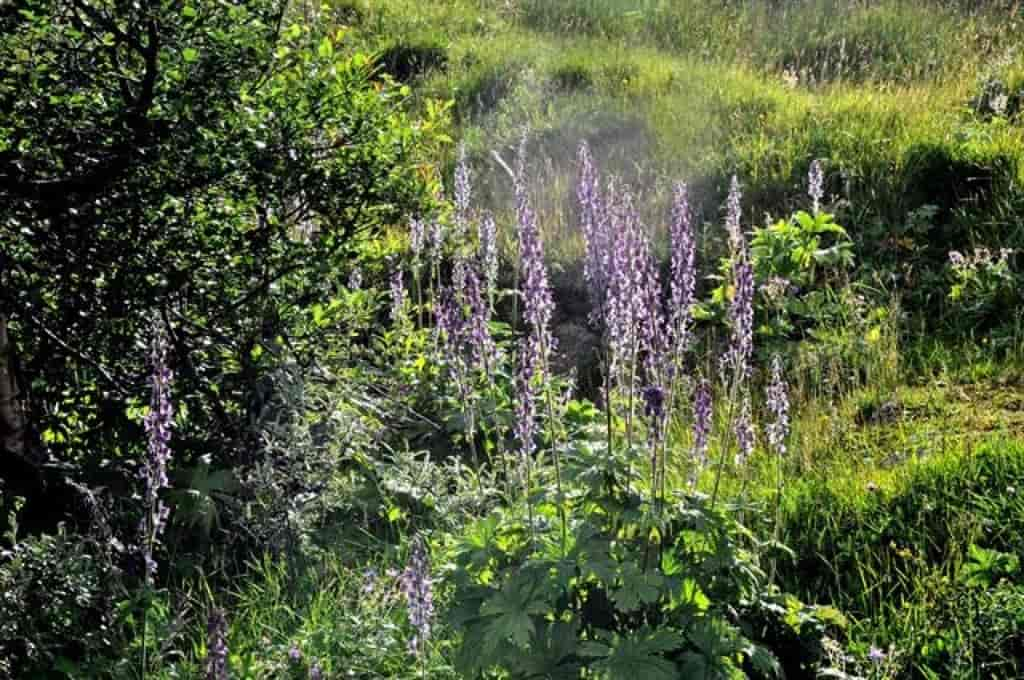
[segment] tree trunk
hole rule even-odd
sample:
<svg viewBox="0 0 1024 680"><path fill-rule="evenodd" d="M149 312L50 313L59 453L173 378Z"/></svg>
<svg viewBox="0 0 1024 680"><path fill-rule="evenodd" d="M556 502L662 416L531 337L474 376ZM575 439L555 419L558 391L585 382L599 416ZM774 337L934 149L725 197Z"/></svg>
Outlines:
<svg viewBox="0 0 1024 680"><path fill-rule="evenodd" d="M11 455L23 457L25 449L25 419L20 398L21 396L14 368L14 347L8 340L7 317L0 313L0 455L0 459L6 459Z"/></svg>

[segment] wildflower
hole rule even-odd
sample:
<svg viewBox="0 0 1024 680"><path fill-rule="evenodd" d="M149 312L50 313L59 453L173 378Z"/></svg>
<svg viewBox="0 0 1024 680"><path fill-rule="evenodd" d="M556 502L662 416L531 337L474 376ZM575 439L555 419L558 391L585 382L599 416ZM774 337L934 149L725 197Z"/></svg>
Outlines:
<svg viewBox="0 0 1024 680"><path fill-rule="evenodd" d="M874 664L878 665L884 662L887 656L885 652L879 648L872 645L870 648L868 655L869 660Z"/></svg>
<svg viewBox="0 0 1024 680"><path fill-rule="evenodd" d="M650 385L645 387L642 393L645 406L645 415L655 421L660 421L664 415L664 410L665 394L662 387L655 385Z"/></svg>
<svg viewBox="0 0 1024 680"><path fill-rule="evenodd" d="M405 292L402 271L397 269L392 275L390 288L391 296L391 304L390 317L393 323L397 324L401 324L405 317Z"/></svg>
<svg viewBox="0 0 1024 680"><path fill-rule="evenodd" d="M377 569L371 567L366 569L363 573L363 583L360 591L365 595L371 594L375 590L379 577L379 573Z"/></svg>
<svg viewBox="0 0 1024 680"><path fill-rule="evenodd" d="M471 199L471 178L466 156L466 147L462 143L459 147L454 179L454 205L455 209L454 216L453 235L457 244L466 236Z"/></svg>
<svg viewBox="0 0 1024 680"><path fill-rule="evenodd" d="M750 359L753 352L753 327L754 315L753 306L754 284L753 268L747 257L743 256L733 265L734 281L734 292L728 315L732 327L729 346L722 362L730 369L732 381L742 382L750 373Z"/></svg>
<svg viewBox="0 0 1024 680"><path fill-rule="evenodd" d="M810 166L808 178L808 194L812 200L813 212L815 215L819 214L821 201L824 196L824 178L822 165L819 160L813 160Z"/></svg>
<svg viewBox="0 0 1024 680"><path fill-rule="evenodd" d="M579 167L576 191L580 214L582 232L586 246L586 253L584 261L584 278L587 284L593 310L591 321L595 323L602 318L608 280L609 250L611 243L604 203L600 188L598 175L588 145L584 142L580 147L577 155Z"/></svg>
<svg viewBox="0 0 1024 680"><path fill-rule="evenodd" d="M745 249L745 241L741 225L742 210L741 201L742 196L738 179L734 174L731 181L727 202L726 228L729 240L730 250L734 258Z"/></svg>
<svg viewBox="0 0 1024 680"><path fill-rule="evenodd" d="M156 324L152 341L150 357L151 370L150 383L151 387L150 410L144 420L144 426L148 436L148 454L142 476L145 487L145 516L142 526L142 546L147 580L151 580L157 569L152 552L165 526L169 511L159 496L160 489L168 487L167 467L171 456L170 444L174 410L171 398L171 387L173 380L173 373L167 363L167 342L166 331Z"/></svg>
<svg viewBox="0 0 1024 680"><path fill-rule="evenodd" d="M294 642L289 649L288 656L290 663L295 664L300 663L302 659L302 655L301 651L297 645Z"/></svg>
<svg viewBox="0 0 1024 680"><path fill-rule="evenodd" d="M528 460L534 451L534 443L536 408L536 395L534 389L534 379L536 371L536 349L533 344L527 341L522 341L518 357L517 393L516 408L515 435L520 444L520 451L524 460Z"/></svg>
<svg viewBox="0 0 1024 680"><path fill-rule="evenodd" d="M430 258L433 265L439 265L443 258L446 234L442 224L439 220L435 219L431 222L429 235L430 239Z"/></svg>
<svg viewBox="0 0 1024 680"><path fill-rule="evenodd" d="M410 621L416 632L410 641L409 648L412 655L419 656L425 652L425 646L430 637L433 612L433 592L430 574L429 559L423 539L418 537L413 543L410 560L401 578L401 589L406 598Z"/></svg>
<svg viewBox="0 0 1024 680"><path fill-rule="evenodd" d="M423 221L417 218L410 219L410 249L413 256L414 266L418 266L421 256L423 252L425 235L425 225Z"/></svg>
<svg viewBox="0 0 1024 680"><path fill-rule="evenodd" d="M480 248L480 257L488 298L493 297L496 292L499 272L499 257L496 225L493 214L487 212L479 222L478 233Z"/></svg>
<svg viewBox="0 0 1024 680"><path fill-rule="evenodd" d="M661 352L664 343L660 326L660 288L657 281L656 267L632 197L628 192L623 192L610 211L615 239L609 261L609 276L605 307L605 323L610 359L610 369L620 383L638 351Z"/></svg>
<svg viewBox="0 0 1024 680"><path fill-rule="evenodd" d="M766 391L766 399L767 407L773 418L767 429L768 440L771 446L780 456L785 454L787 449L786 440L789 434L789 408L788 387L784 378L782 362L779 355L775 355L772 364L772 377Z"/></svg>
<svg viewBox="0 0 1024 680"><path fill-rule="evenodd" d="M678 183L675 188L670 234L671 248L671 317L670 322L672 349L677 361L686 350L688 345L694 305L696 281L696 244L693 231L692 218L688 197L688 191L686 183Z"/></svg>
<svg viewBox="0 0 1024 680"><path fill-rule="evenodd" d="M693 452L692 456L693 468L690 479L691 485L695 484L700 471L707 464L707 447L711 427L712 407L712 399L711 386L707 380L702 380L695 391L693 411L694 415L693 436Z"/></svg>
<svg viewBox="0 0 1024 680"><path fill-rule="evenodd" d="M220 608L214 608L210 614L207 627L206 674L206 680L227 680L227 664L228 652L226 640L227 630L227 623L224 610Z"/></svg>
<svg viewBox="0 0 1024 680"><path fill-rule="evenodd" d="M519 235L520 263L522 274L522 294L524 302L524 317L530 326L532 339L541 353L542 366L546 364L547 354L553 350L554 339L550 331L550 322L555 307L547 275L542 242L536 217L527 194L525 182L525 145L526 141L525 134L520 146L515 183L515 189Z"/></svg>
<svg viewBox="0 0 1024 680"><path fill-rule="evenodd" d="M362 273L360 269L357 267L351 271L347 284L347 288L351 291L361 290L363 282Z"/></svg>
<svg viewBox="0 0 1024 680"><path fill-rule="evenodd" d="M468 266L464 279L465 298L469 317L467 321L468 333L468 350L473 364L477 367L487 369L491 358L495 353L495 345L490 330L490 307L484 297L479 278L474 268Z"/></svg>
<svg viewBox="0 0 1024 680"><path fill-rule="evenodd" d="M309 671L309 680L323 680L323 672L318 662L314 662Z"/></svg>
<svg viewBox="0 0 1024 680"><path fill-rule="evenodd" d="M737 442L737 451L735 461L737 465L741 466L745 464L753 451L754 441L754 432L751 411L751 407L749 395L744 394L740 410L733 422L734 432Z"/></svg>

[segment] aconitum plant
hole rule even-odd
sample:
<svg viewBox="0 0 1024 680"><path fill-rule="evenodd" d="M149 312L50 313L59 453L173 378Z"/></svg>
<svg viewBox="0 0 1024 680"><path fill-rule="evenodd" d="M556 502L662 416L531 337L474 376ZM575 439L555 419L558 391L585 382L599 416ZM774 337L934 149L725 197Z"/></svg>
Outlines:
<svg viewBox="0 0 1024 680"><path fill-rule="evenodd" d="M671 257L670 262L671 273L670 290L670 330L672 351L677 370L682 356L688 348L693 317L696 289L696 241L693 228L687 185L679 182L675 187L670 232Z"/></svg>
<svg viewBox="0 0 1024 680"><path fill-rule="evenodd" d="M771 379L766 389L766 407L772 418L766 429L769 445L779 456L784 456L787 451L787 439L789 435L790 426L789 413L790 407L787 384L784 375L781 357L776 354L773 358L771 370Z"/></svg>
<svg viewBox="0 0 1024 680"><path fill-rule="evenodd" d="M736 466L743 466L749 460L754 448L755 435L751 409L750 395L745 393L742 398L740 410L733 423L734 430L737 446L735 457Z"/></svg>
<svg viewBox="0 0 1024 680"><path fill-rule="evenodd" d="M454 204L453 237L456 243L460 243L467 235L470 218L470 211L472 190L471 183L471 174L468 164L465 145L461 144L458 149L457 160L454 177Z"/></svg>
<svg viewBox="0 0 1024 680"><path fill-rule="evenodd" d="M812 200L813 212L816 216L820 211L821 202L824 196L824 176L821 161L814 159L810 166L808 178L808 194Z"/></svg>
<svg viewBox="0 0 1024 680"><path fill-rule="evenodd" d="M405 306L406 300L403 275L402 271L399 269L392 274L390 283L391 303L390 316L391 320L394 324L399 325L405 321Z"/></svg>
<svg viewBox="0 0 1024 680"><path fill-rule="evenodd" d="M412 218L410 221L410 248L413 258L413 267L418 268L420 264L425 244L425 232L426 226L422 220L418 218Z"/></svg>
<svg viewBox="0 0 1024 680"><path fill-rule="evenodd" d="M420 536L413 541L409 562L400 579L400 588L406 600L410 622L415 632L409 643L409 650L415 657L421 657L426 651L426 646L429 641L434 613L433 596L433 582L431 578L429 559L425 542Z"/></svg>
<svg viewBox="0 0 1024 680"><path fill-rule="evenodd" d="M151 373L150 378L151 391L149 412L144 420L144 427L148 437L147 459L141 474L144 488L145 515L142 526L142 547L147 581L152 580L156 570L153 552L164 528L169 511L159 496L160 491L168 486L167 467L171 457L170 445L174 411L171 395L173 373L168 364L167 351L167 332L158 322L154 327L150 356Z"/></svg>
<svg viewBox="0 0 1024 680"><path fill-rule="evenodd" d="M548 356L554 349L554 340L550 328L554 307L554 302L547 275L542 241L535 213L531 205L525 183L525 136L520 146L515 183L516 207L520 255L521 279L521 291L524 309L523 315L530 328L532 341L536 344L542 371L548 364Z"/></svg>
<svg viewBox="0 0 1024 680"><path fill-rule="evenodd" d="M754 293L754 277L753 266L745 254L733 265L734 281L734 291L728 314L731 326L730 343L723 360L724 368L729 368L727 377L733 381L734 387L746 380L751 370L750 360L753 353Z"/></svg>
<svg viewBox="0 0 1024 680"><path fill-rule="evenodd" d="M214 608L209 615L207 625L207 647L206 651L205 680L228 680L227 620L224 610L220 608Z"/></svg>
<svg viewBox="0 0 1024 680"><path fill-rule="evenodd" d="M585 242L584 276L592 306L591 323L597 325L603 319L605 300L608 284L608 276L611 239L608 217L600 185L600 179L587 144L583 143L579 148L577 159L579 167L576 190L582 232Z"/></svg>
<svg viewBox="0 0 1024 680"><path fill-rule="evenodd" d="M708 380L701 380L694 393L693 416L693 431L692 466L690 478L691 485L695 485L700 473L707 465L708 442L712 424L712 387Z"/></svg>
<svg viewBox="0 0 1024 680"><path fill-rule="evenodd" d="M537 359L536 349L533 343L524 340L520 344L518 355L518 361L516 385L516 415L514 429L515 436L519 443L519 448L524 464L528 465L535 449L536 407L536 396L534 382L537 369L536 363Z"/></svg>
<svg viewBox="0 0 1024 680"><path fill-rule="evenodd" d="M485 284L486 295L489 301L492 301L497 293L499 270L499 253L496 223L492 213L486 212L479 221L478 228L479 253Z"/></svg>
<svg viewBox="0 0 1024 680"><path fill-rule="evenodd" d="M745 240L741 225L742 211L742 195L738 179L734 174L731 181L727 200L726 223L726 229L729 241L730 251L734 259L746 249Z"/></svg>

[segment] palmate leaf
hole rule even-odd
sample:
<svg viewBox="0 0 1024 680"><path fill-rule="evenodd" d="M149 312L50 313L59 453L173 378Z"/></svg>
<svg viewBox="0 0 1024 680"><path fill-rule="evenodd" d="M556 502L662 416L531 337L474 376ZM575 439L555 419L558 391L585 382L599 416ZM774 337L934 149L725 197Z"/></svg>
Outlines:
<svg viewBox="0 0 1024 680"><path fill-rule="evenodd" d="M515 676L529 679L540 678L547 680L575 680L579 677L580 663L568 661L569 657L577 653L579 626L575 623L560 621L551 624L545 628L538 644L531 647L529 653L519 654L516 658L520 661L515 669Z"/></svg>
<svg viewBox="0 0 1024 680"><path fill-rule="evenodd" d="M495 593L481 606L480 613L481 617L488 619L486 626L490 639L487 644L491 649L496 642L509 640L514 644L522 648L528 647L536 632L535 618L545 615L549 608L539 591L537 580L531 575L537 572L521 572L499 591Z"/></svg>
<svg viewBox="0 0 1024 680"><path fill-rule="evenodd" d="M604 657L594 665L601 677L611 680L675 680L680 677L677 665L663 655L681 648L685 641L678 632L664 629L628 637L614 637L609 645L595 642L590 642L581 647L581 655Z"/></svg>
<svg viewBox="0 0 1024 680"><path fill-rule="evenodd" d="M664 576L659 572L655 571L643 572L637 564L632 562L622 564L621 575L622 584L613 595L613 599L620 611L630 611L638 609L643 605L650 604L658 600L665 581Z"/></svg>

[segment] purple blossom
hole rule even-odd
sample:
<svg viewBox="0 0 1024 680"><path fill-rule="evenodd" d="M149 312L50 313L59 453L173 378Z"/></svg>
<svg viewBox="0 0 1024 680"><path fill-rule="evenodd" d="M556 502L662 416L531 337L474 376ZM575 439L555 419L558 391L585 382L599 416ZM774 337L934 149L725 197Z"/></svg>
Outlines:
<svg viewBox="0 0 1024 680"><path fill-rule="evenodd" d="M289 649L288 654L289 662L293 664L297 664L301 662L302 658L302 653L297 644L293 643Z"/></svg>
<svg viewBox="0 0 1024 680"><path fill-rule="evenodd" d="M722 362L730 371L730 377L736 385L746 380L751 370L750 361L753 351L753 332L754 312L753 308L754 286L753 268L745 252L741 250L740 259L733 262L734 291L728 314L731 327L730 343Z"/></svg>
<svg viewBox="0 0 1024 680"><path fill-rule="evenodd" d="M440 220L435 218L430 225L429 238L430 236L430 258L433 265L439 265L443 258L446 235L443 225Z"/></svg>
<svg viewBox="0 0 1024 680"><path fill-rule="evenodd" d="M227 624L225 612L220 608L214 608L209 616L207 624L207 642L205 672L205 680L227 680L228 676L227 668L228 650L226 641L227 631Z"/></svg>
<svg viewBox="0 0 1024 680"><path fill-rule="evenodd" d="M323 672L321 667L318 662L314 662L309 671L309 680L323 680Z"/></svg>
<svg viewBox="0 0 1024 680"><path fill-rule="evenodd" d="M142 476L145 487L144 496L146 513L142 526L142 545L147 581L152 579L156 570L153 549L165 526L169 511L159 496L160 490L168 487L167 466L171 457L170 443L172 432L174 410L171 395L173 375L167 360L167 332L161 325L155 323L150 355L151 372L150 381L151 390L150 409L144 420L144 427L148 437L148 453Z"/></svg>
<svg viewBox="0 0 1024 680"><path fill-rule="evenodd" d="M532 340L541 354L542 366L546 364L547 354L554 350L554 339L549 328L554 309L554 303L547 275L543 247L536 216L527 193L525 179L525 153L526 139L525 134L520 145L515 182L515 192L518 227L521 275L521 292L523 297L524 317L530 327Z"/></svg>
<svg viewBox="0 0 1024 680"><path fill-rule="evenodd" d="M392 274L390 285L391 299L391 304L390 317L393 323L397 325L402 323L405 318L405 293L403 275L400 269Z"/></svg>
<svg viewBox="0 0 1024 680"><path fill-rule="evenodd" d="M872 644L868 654L868 658L873 664L878 665L884 662L887 656L885 652Z"/></svg>
<svg viewBox="0 0 1024 680"><path fill-rule="evenodd" d="M468 229L469 215L471 200L471 178L466 155L465 145L461 144L458 149L454 180L454 223L453 236L458 243L466 236Z"/></svg>
<svg viewBox="0 0 1024 680"><path fill-rule="evenodd" d="M608 283L609 252L611 245L611 238L605 205L600 186L599 176L592 159L588 145L584 142L580 146L577 157L579 168L576 191L582 231L586 246L584 265L584 278L587 284L592 306L591 322L595 324L604 317L604 306Z"/></svg>
<svg viewBox="0 0 1024 680"><path fill-rule="evenodd" d="M491 310L483 291L480 280L475 268L468 267L465 278L465 297L468 316L467 322L468 332L468 350L472 361L475 366L486 369L496 352L496 347L490 331Z"/></svg>
<svg viewBox="0 0 1024 680"><path fill-rule="evenodd" d="M700 472L707 465L707 451L712 419L712 394L710 382L702 379L695 390L693 411L694 415L693 434L693 443L691 483L695 484Z"/></svg>
<svg viewBox="0 0 1024 680"><path fill-rule="evenodd" d="M655 421L659 421L665 416L665 393L663 388L657 385L650 385L645 387L642 393L645 407L645 415L649 418Z"/></svg>
<svg viewBox="0 0 1024 680"><path fill-rule="evenodd" d="M788 386L784 378L782 361L779 355L775 355L773 359L771 380L766 391L766 403L769 412L772 416L772 420L767 427L767 434L770 446L781 456L787 454L787 440L790 427Z"/></svg>
<svg viewBox="0 0 1024 680"><path fill-rule="evenodd" d="M516 438L520 444L520 452L525 462L534 454L535 443L534 439L536 428L536 396L534 382L537 358L535 346L531 342L523 340L520 344L520 349L518 355L516 414L516 419L514 429Z"/></svg>
<svg viewBox="0 0 1024 680"><path fill-rule="evenodd" d="M608 286L605 304L605 325L608 341L611 370L617 382L622 383L632 361L636 359L638 352L647 352L649 356L660 353L663 345L660 310L660 288L655 264L632 197L628 192L623 192L609 210L615 239L610 258Z"/></svg>
<svg viewBox="0 0 1024 680"><path fill-rule="evenodd" d="M739 412L734 419L733 428L737 442L736 465L743 466L748 460L753 451L755 434L752 418L749 394L744 394Z"/></svg>
<svg viewBox="0 0 1024 680"><path fill-rule="evenodd" d="M675 188L670 234L671 250L671 280L670 284L671 300L671 313L670 324L672 350L677 362L688 347L691 329L696 286L696 241L694 235L686 183L678 183Z"/></svg>
<svg viewBox="0 0 1024 680"><path fill-rule="evenodd" d="M415 632L409 644L410 652L419 658L426 650L426 646L431 634L431 625L434 612L433 601L433 584L430 573L429 559L424 540L418 536L413 543L409 562L400 579L400 588L406 599L410 622Z"/></svg>
<svg viewBox="0 0 1024 680"><path fill-rule="evenodd" d="M816 216L820 210L820 205L824 195L824 178L822 165L819 160L813 160L811 163L808 176L808 194L812 200L813 212Z"/></svg>
<svg viewBox="0 0 1024 680"><path fill-rule="evenodd" d="M486 212L479 221L478 234L480 253L480 258L488 299L496 295L499 273L499 256L496 223L493 214Z"/></svg>
<svg viewBox="0 0 1024 680"><path fill-rule="evenodd" d="M730 189L727 200L726 228L729 240L730 252L735 260L738 253L746 251L745 238L741 227L742 209L741 202L742 196L738 178L734 175L731 180Z"/></svg>
<svg viewBox="0 0 1024 680"><path fill-rule="evenodd" d="M423 221L417 218L410 219L410 247L413 257L414 266L418 266L422 257L425 241L425 225Z"/></svg>

